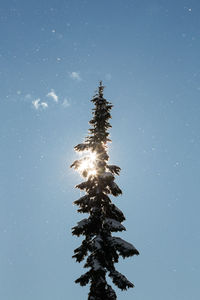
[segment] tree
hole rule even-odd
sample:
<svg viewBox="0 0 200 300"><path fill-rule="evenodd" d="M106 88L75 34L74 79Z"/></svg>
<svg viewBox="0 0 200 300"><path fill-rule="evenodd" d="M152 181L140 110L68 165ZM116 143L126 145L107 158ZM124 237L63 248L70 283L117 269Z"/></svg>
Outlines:
<svg viewBox="0 0 200 300"><path fill-rule="evenodd" d="M75 150L82 153L83 157L76 161L70 166L75 168L86 180L75 187L85 191L85 195L73 203L79 207L78 212L89 214L89 217L78 222L76 226L72 228L72 234L78 236L82 235L85 236L80 247L74 250L73 258L78 262L82 261L87 257L84 267L90 269L74 282L84 286L90 283L90 291L88 296L88 300L113 300L117 299L116 293L107 282L106 275L110 277L115 285L123 291L134 286L127 278L115 269L115 263L117 263L120 255L124 258L139 254L138 250L132 245L119 237L112 236L112 232L120 232L127 229L121 224L125 219L124 215L121 210L114 205L108 195L118 196L122 194L121 188L114 182L115 175L119 175L120 167L108 164L109 157L107 151L107 143L110 142L108 130L111 126L109 120L111 117L110 111L113 105L103 97L104 86L101 81L98 88L98 92L91 101L96 105L93 111L93 117L89 122L92 127L89 131L89 136L86 137L85 142L75 146Z"/></svg>

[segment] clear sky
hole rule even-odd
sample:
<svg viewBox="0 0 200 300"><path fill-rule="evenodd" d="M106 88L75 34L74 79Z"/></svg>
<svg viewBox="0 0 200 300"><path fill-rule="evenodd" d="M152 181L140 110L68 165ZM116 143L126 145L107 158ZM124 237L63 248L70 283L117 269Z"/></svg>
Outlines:
<svg viewBox="0 0 200 300"><path fill-rule="evenodd" d="M123 293L117 290L119 300L200 300L200 257L200 213L199 190L200 164L199 153L200 137L200 2L196 0L143 0L109 0L97 1L65 0L16 1L2 0L0 4L0 84L0 158L0 300L46 300L87 299L88 287L82 288L73 281L84 272L83 266L72 260L73 250L82 240L71 236L71 227L84 216L78 214L72 202L80 197L80 192L73 187L82 180L69 166L76 157L72 147L82 141L87 132L92 106L91 99L101 79L105 86L105 97L114 104L111 122L113 126L111 133L112 143L109 147L110 161L123 169L117 181L124 193L113 201L124 213L127 219L124 224L128 230L120 236L134 244L140 252L140 256L120 261L117 268L135 283L135 288Z"/></svg>

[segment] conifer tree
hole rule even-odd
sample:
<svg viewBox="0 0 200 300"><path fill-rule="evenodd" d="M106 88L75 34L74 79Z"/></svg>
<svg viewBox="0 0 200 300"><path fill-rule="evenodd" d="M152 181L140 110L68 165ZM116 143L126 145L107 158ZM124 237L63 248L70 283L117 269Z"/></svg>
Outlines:
<svg viewBox="0 0 200 300"><path fill-rule="evenodd" d="M121 223L125 220L124 213L112 203L109 195L117 196L122 194L121 190L115 182L115 175L119 175L120 167L108 164L109 157L107 151L107 143L110 142L108 130L111 126L109 122L111 116L110 111L113 105L103 97L104 87L100 81L97 94L91 100L94 104L93 117L89 122L92 128L89 129L89 133L84 142L75 146L75 151L82 152L83 157L76 161L70 166L75 168L86 180L75 187L85 191L85 195L73 203L79 207L77 212L89 214L89 217L78 222L76 226L72 228L72 234L78 236L83 235L84 237L81 246L74 250L73 258L80 262L86 259L84 267L89 269L86 273L79 277L75 282L83 286L90 284L90 291L88 295L88 300L113 300L117 299L116 293L113 289L107 282L106 274L110 277L115 285L123 291L134 286L127 278L115 269L115 263L117 263L120 255L124 258L139 254L138 250L131 244L120 238L112 235L113 232L120 232L127 229Z"/></svg>

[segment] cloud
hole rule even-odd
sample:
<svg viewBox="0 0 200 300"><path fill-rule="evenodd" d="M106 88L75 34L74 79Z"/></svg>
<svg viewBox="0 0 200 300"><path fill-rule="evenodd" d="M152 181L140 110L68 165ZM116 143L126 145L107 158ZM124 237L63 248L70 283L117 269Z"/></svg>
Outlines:
<svg viewBox="0 0 200 300"><path fill-rule="evenodd" d="M36 110L39 109L40 103L39 105L40 99L39 98L33 101L32 102L33 105Z"/></svg>
<svg viewBox="0 0 200 300"><path fill-rule="evenodd" d="M52 88L51 92L50 92L45 96L53 98L54 101L57 102L58 102L58 97L53 89Z"/></svg>
<svg viewBox="0 0 200 300"><path fill-rule="evenodd" d="M37 99L33 101L32 102L33 106L37 111L41 106L42 109L46 109L48 106L49 105L45 102L41 102L40 104L40 98Z"/></svg>
<svg viewBox="0 0 200 300"><path fill-rule="evenodd" d="M71 99L67 97L60 99L60 101L58 101L58 97L55 92L52 88L48 94L46 94L47 99L44 101L42 101L40 97L33 99L35 98L32 98L31 94L26 94L25 97L28 100L34 99L31 103L35 110L46 110L46 109L51 107L52 102L52 98L55 103L56 101L56 104L63 107L64 108L68 108L71 104Z"/></svg>
<svg viewBox="0 0 200 300"><path fill-rule="evenodd" d="M72 78L74 80L80 81L83 79L80 77L80 73L78 72L72 72L69 74L70 78Z"/></svg>
<svg viewBox="0 0 200 300"><path fill-rule="evenodd" d="M64 108L65 107L66 108L70 106L70 104L68 100L68 99L65 98L62 104Z"/></svg>
<svg viewBox="0 0 200 300"><path fill-rule="evenodd" d="M45 102L41 102L40 106L44 109L46 109L48 106L49 105Z"/></svg>

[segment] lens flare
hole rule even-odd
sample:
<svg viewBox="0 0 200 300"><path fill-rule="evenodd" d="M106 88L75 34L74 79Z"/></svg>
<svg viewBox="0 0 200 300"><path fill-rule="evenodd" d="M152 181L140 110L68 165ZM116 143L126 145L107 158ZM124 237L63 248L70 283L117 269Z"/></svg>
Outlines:
<svg viewBox="0 0 200 300"><path fill-rule="evenodd" d="M87 176L95 176L97 172L96 169L96 162L97 158L96 153L91 151L87 151L86 155L83 159L78 168L79 172L82 173L87 173Z"/></svg>

